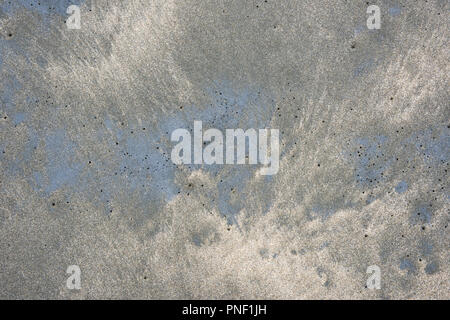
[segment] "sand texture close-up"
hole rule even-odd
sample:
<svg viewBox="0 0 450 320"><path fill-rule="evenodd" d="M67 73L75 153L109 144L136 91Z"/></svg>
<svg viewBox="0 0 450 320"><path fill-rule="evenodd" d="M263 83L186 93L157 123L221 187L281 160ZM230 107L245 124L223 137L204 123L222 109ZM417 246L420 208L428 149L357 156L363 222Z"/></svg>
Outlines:
<svg viewBox="0 0 450 320"><path fill-rule="evenodd" d="M183 0L0 0L0 299L450 299L449 238L450 195L448 174L450 148L449 57L449 2L445 0L266 0ZM203 132L208 129L279 129L279 170L273 175L262 174L262 164L176 164L171 160L173 131L182 128L192 132L195 121L202 121ZM381 28L368 29L368 5L380 7ZM68 266L79 266L81 287L73 289L68 284ZM380 269L379 289L368 287L370 265ZM80 8L79 28L70 28L68 6Z"/></svg>

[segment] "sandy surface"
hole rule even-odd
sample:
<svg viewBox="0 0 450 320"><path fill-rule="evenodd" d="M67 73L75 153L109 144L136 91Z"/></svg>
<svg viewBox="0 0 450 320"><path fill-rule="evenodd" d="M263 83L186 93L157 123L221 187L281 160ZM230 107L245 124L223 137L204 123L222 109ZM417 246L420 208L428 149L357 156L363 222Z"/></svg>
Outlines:
<svg viewBox="0 0 450 320"><path fill-rule="evenodd" d="M449 299L449 155L450 151L449 62L449 6L447 1L369 1L381 8L381 29L367 30L367 1L316 0L280 1L269 0L235 1L114 0L58 1L0 0L0 298L77 299L135 298L244 299ZM170 159L170 133L177 128L192 128L194 119L211 128L276 128L280 130L280 171L274 176L261 176L258 165L175 166ZM81 30L66 28L66 8L71 4L81 5ZM381 290L366 289L367 267L375 264L381 268ZM66 268L77 264L81 270L81 290L68 290Z"/></svg>

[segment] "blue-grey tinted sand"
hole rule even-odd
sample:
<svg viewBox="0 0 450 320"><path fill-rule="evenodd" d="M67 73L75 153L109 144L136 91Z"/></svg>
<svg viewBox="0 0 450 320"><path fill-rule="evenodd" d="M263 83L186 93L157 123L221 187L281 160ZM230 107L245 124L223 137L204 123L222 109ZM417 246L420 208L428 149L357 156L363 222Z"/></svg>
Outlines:
<svg viewBox="0 0 450 320"><path fill-rule="evenodd" d="M278 1L70 0L0 0L0 299L449 299L449 164L450 142L449 67L449 3L444 0L417 1L407 0L342 1L326 0ZM194 120L202 120L204 128L274 128L280 131L280 169L271 177L259 174L260 165L175 165L171 160L171 131L180 128L192 129ZM381 8L381 28L370 31L367 26L367 3ZM81 290L68 290L66 269L73 264L81 269ZM80 7L81 29L68 29L66 8L72 4ZM377 265L381 272L380 290L367 288L367 267Z"/></svg>

